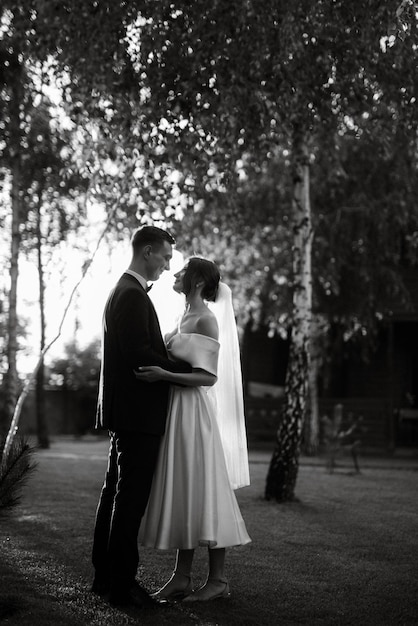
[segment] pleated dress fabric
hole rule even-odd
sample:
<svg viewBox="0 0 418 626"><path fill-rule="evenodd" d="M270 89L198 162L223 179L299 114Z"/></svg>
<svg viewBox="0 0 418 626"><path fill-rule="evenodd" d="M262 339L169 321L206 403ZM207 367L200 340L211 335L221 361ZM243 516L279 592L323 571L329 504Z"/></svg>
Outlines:
<svg viewBox="0 0 418 626"><path fill-rule="evenodd" d="M248 544L251 540L246 529L235 495L230 483L215 413L215 405L206 387L189 387L171 386L167 426L162 442L148 506L140 528L139 540L142 545L159 549L191 549L201 545L219 548ZM216 375L219 342L203 335L178 333L170 341L167 347L173 357L186 360L195 368L201 368Z"/></svg>

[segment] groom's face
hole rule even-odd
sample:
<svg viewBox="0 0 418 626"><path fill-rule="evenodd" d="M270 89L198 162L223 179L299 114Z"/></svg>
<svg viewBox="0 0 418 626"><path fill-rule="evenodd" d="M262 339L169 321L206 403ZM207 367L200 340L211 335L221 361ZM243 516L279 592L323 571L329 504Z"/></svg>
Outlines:
<svg viewBox="0 0 418 626"><path fill-rule="evenodd" d="M165 270L169 270L171 258L172 258L172 248L171 244L167 242L164 242L160 245L155 245L150 248L147 258L147 279L153 281L157 280Z"/></svg>

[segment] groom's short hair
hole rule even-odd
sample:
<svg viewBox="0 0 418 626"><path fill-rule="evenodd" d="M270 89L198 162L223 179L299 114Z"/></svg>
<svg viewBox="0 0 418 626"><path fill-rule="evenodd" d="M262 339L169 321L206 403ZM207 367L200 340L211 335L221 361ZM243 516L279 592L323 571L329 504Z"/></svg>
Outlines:
<svg viewBox="0 0 418 626"><path fill-rule="evenodd" d="M163 245L164 241L172 245L175 245L175 239L169 232L154 226L144 226L137 229L133 234L131 239L131 243L134 255L147 245Z"/></svg>

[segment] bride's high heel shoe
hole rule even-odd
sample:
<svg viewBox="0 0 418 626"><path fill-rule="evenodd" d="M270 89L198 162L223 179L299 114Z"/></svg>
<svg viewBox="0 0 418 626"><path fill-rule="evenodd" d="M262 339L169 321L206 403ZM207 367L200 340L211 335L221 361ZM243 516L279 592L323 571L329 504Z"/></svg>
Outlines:
<svg viewBox="0 0 418 626"><path fill-rule="evenodd" d="M175 571L172 576L161 589L150 595L154 600L160 603L164 603L172 601L181 601L191 594L193 590L192 580L190 576L183 574L177 574ZM174 584L174 579L180 576L187 581L185 585L178 582Z"/></svg>
<svg viewBox="0 0 418 626"><path fill-rule="evenodd" d="M218 579L208 578L205 584L200 588L184 598L184 602L203 602L216 599L223 598L230 598L231 595L228 581L224 579ZM208 583L215 583L215 589L212 591L208 591ZM220 585L221 582L222 588Z"/></svg>

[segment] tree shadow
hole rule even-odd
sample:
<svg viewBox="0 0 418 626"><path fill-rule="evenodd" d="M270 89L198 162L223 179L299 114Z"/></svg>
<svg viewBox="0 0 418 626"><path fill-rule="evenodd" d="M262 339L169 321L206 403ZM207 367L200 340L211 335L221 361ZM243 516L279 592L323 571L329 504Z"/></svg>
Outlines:
<svg viewBox="0 0 418 626"><path fill-rule="evenodd" d="M0 598L0 621L7 619L13 616L24 608L22 605L22 601L20 597L12 595L7 595Z"/></svg>

